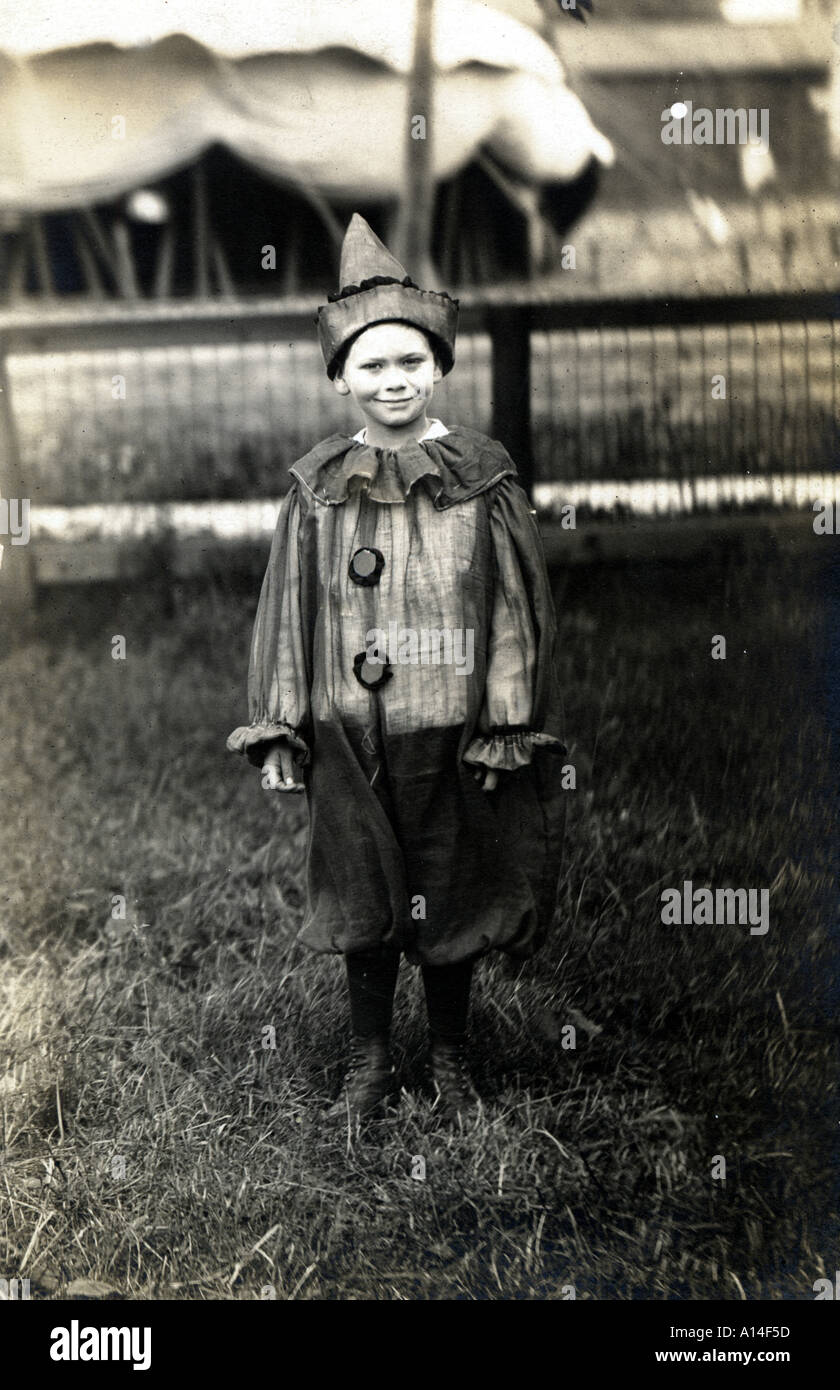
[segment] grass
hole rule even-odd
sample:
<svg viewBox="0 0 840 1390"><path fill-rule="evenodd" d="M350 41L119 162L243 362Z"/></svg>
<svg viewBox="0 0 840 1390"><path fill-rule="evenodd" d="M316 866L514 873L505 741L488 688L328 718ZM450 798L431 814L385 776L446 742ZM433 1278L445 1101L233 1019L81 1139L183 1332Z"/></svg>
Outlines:
<svg viewBox="0 0 840 1390"><path fill-rule="evenodd" d="M812 1283L836 1268L836 967L828 911L836 884L828 651L832 623L818 597L825 574L745 555L714 570L589 570L556 579L571 761L577 766L558 914L544 952L521 968L494 957L480 968L474 997L472 1054L486 1112L474 1127L447 1129L423 1092L424 1024L415 972L403 966L395 1022L403 1097L394 1115L359 1139L325 1125L319 1107L339 1084L347 1030L341 961L308 954L294 942L302 911L306 806L261 793L256 772L224 751L225 734L242 719L247 649L259 575L176 590L168 613L152 590L52 591L35 621L3 647L0 719L3 735L0 918L0 1092L3 1151L0 1196L0 1275L30 1277L33 1297L66 1297L85 1278L101 1297L199 1299L563 1299L572 1284L579 1299L813 1299ZM771 888L771 931L753 938L746 927L664 927L658 918L661 889L684 882ZM728 636L727 661L711 661L711 636ZM126 636L127 660L111 660L111 637ZM114 894L126 896L126 923L110 917ZM726 1157L726 1182L711 1177L715 1155ZM567 1023L577 1027L576 1050L563 1048Z"/></svg>

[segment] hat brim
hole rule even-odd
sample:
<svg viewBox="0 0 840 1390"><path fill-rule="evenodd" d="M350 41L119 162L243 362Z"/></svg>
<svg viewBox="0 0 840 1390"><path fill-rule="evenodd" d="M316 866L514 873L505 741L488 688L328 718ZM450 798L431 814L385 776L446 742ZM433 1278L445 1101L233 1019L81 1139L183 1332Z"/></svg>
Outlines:
<svg viewBox="0 0 840 1390"><path fill-rule="evenodd" d="M317 319L320 343L329 378L335 378L340 353L365 329L384 322L397 321L419 328L435 340L438 346L442 375L447 375L454 365L454 345L457 329L458 303L447 294L410 288L400 284L389 284L362 291L320 307Z"/></svg>

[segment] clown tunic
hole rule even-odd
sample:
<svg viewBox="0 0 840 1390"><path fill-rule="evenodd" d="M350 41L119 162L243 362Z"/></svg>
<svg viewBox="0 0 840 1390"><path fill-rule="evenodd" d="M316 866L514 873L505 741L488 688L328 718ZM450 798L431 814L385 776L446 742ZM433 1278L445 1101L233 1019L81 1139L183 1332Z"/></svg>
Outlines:
<svg viewBox="0 0 840 1390"><path fill-rule="evenodd" d="M562 716L556 669L556 623L539 533L512 460L500 444L468 428L447 429L436 420L423 439L392 450L365 445L363 436L332 435L291 468L292 483L280 510L253 631L248 682L250 725L234 730L227 745L261 767L271 739L283 738L292 749L308 800L307 903L299 939L316 952L346 953L391 943L415 963L446 965L498 948L520 958L532 955L545 936L556 902L563 825ZM474 776L477 766L501 770L496 788L485 792Z"/></svg>

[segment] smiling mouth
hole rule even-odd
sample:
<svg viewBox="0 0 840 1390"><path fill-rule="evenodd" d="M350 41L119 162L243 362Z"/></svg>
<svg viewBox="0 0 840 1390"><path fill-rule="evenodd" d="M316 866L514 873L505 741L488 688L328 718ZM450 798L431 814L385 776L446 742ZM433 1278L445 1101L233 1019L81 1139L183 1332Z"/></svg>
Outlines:
<svg viewBox="0 0 840 1390"><path fill-rule="evenodd" d="M380 398L375 398L381 403L388 405L403 405L411 403L418 398L415 397L409 397L405 398L384 400Z"/></svg>

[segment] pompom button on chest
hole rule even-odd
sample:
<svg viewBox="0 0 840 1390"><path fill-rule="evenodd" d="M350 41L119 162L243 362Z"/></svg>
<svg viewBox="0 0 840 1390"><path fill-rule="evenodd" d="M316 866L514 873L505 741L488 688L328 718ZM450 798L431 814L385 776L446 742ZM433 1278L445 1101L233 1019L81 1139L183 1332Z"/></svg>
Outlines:
<svg viewBox="0 0 840 1390"><path fill-rule="evenodd" d="M362 586L372 586L378 584L385 565L384 555L376 547L362 547L355 551L350 560L348 568L349 577L356 584Z"/></svg>

